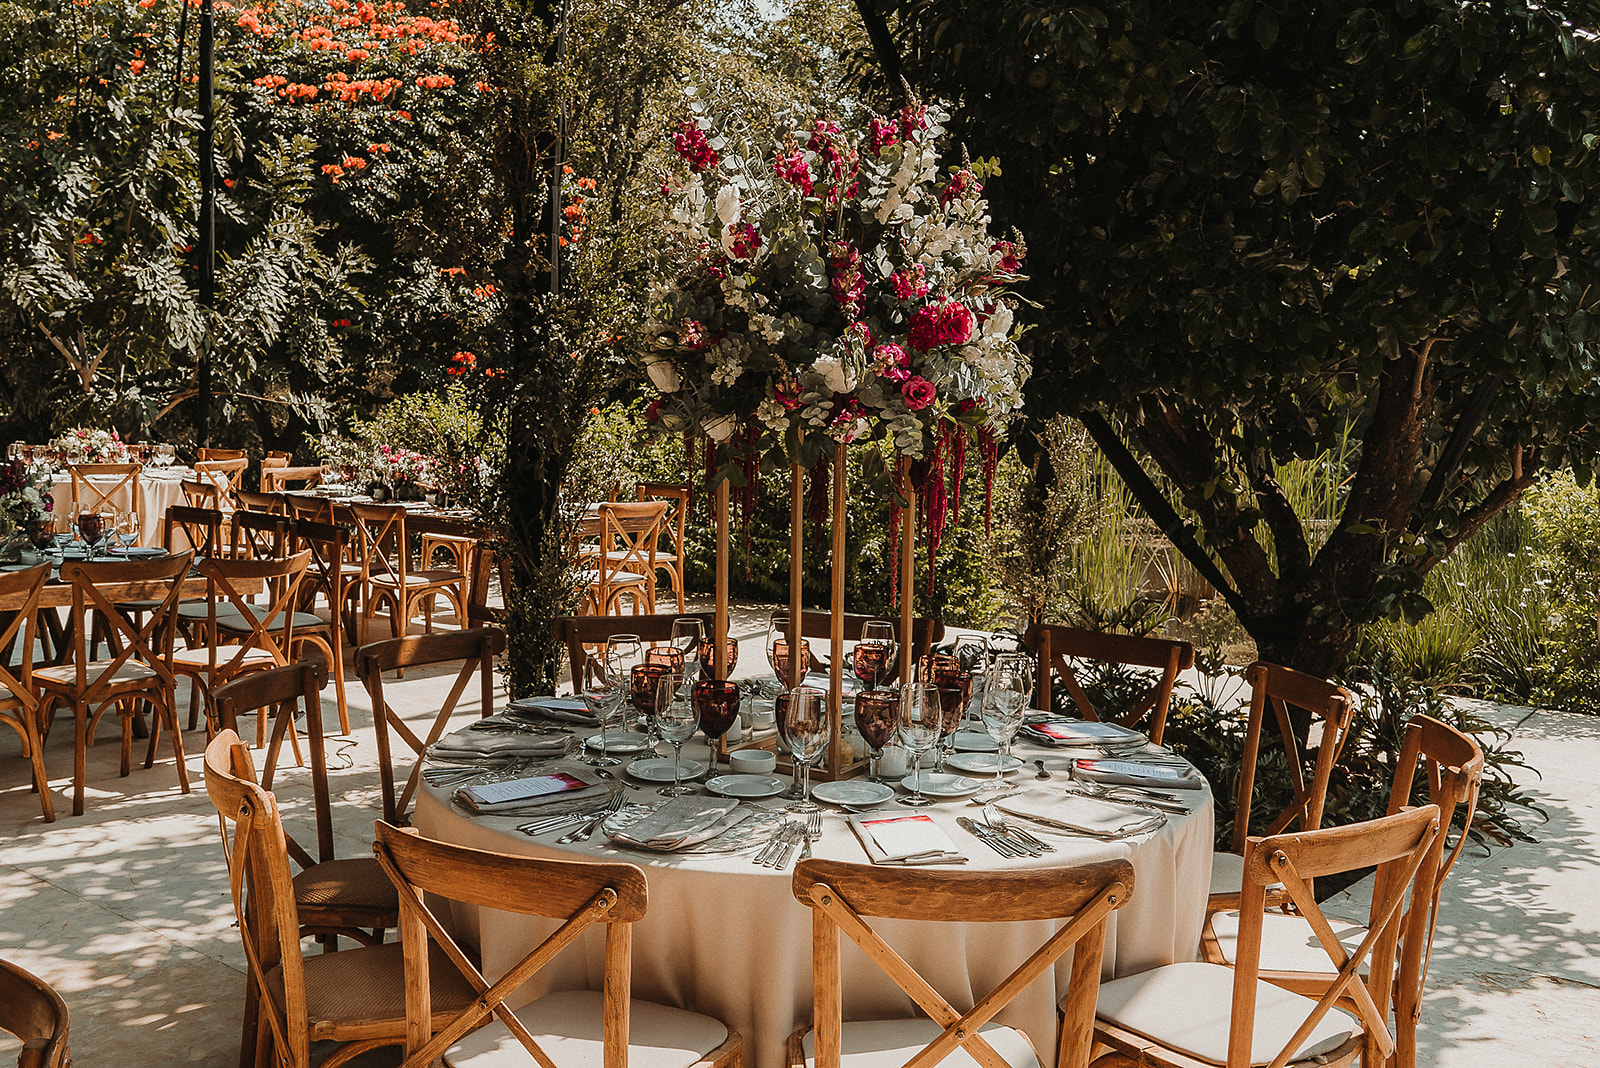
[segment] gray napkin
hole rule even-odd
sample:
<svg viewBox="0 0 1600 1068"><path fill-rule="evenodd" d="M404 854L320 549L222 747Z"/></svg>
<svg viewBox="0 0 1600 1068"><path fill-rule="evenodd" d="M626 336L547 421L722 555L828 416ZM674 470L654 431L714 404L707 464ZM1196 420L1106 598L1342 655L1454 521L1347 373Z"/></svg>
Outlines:
<svg viewBox="0 0 1600 1068"><path fill-rule="evenodd" d="M587 706L581 699L548 697L540 697L509 702L507 707L511 712L525 717L565 723L573 723L590 727L598 727L598 720L588 711Z"/></svg>
<svg viewBox="0 0 1600 1068"><path fill-rule="evenodd" d="M1165 817L1159 813L1050 789L1029 789L1018 795L994 802L996 808L1008 814L1022 817L1044 826L1109 839L1126 837L1159 827L1166 822Z"/></svg>
<svg viewBox="0 0 1600 1068"><path fill-rule="evenodd" d="M558 767L539 776L530 776L501 783L489 784L493 788L498 788L508 795L502 800L490 801L479 797L476 792L484 787L464 787L456 792L456 798L465 807L476 813L487 815L511 813L519 814L538 807L559 802L581 803L606 798L614 788L599 778L593 769L580 765ZM533 783L557 774L577 781L580 785L557 792L539 793L533 796L519 795L517 785L524 783Z"/></svg>
<svg viewBox="0 0 1600 1068"><path fill-rule="evenodd" d="M966 863L968 858L958 851L946 833L926 815L901 811L876 815L849 816L849 822L872 862L879 865L906 866L928 864Z"/></svg>
<svg viewBox="0 0 1600 1068"><path fill-rule="evenodd" d="M441 761L482 761L502 759L552 759L565 756L574 741L569 735L537 735L514 731L485 731L466 728L444 737L429 750L430 756Z"/></svg>
<svg viewBox="0 0 1600 1068"><path fill-rule="evenodd" d="M723 833L746 818L748 813L741 811L738 800L690 795L672 798L650 814L610 834L613 840L655 851L666 852L684 848L709 840Z"/></svg>

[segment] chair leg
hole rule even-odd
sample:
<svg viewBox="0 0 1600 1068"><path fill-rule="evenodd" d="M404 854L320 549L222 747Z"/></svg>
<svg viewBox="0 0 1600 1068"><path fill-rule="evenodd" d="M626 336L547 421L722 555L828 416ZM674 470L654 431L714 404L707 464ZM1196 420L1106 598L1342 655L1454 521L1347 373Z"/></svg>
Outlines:
<svg viewBox="0 0 1600 1068"><path fill-rule="evenodd" d="M74 718L74 794L73 815L82 815L85 809L86 753L88 742L88 709L75 706L73 710Z"/></svg>
<svg viewBox="0 0 1600 1068"><path fill-rule="evenodd" d="M191 793L191 788L186 763L182 734L178 727L176 710L170 699L162 706L153 710L152 719L159 722L162 717L167 720L170 732L178 779L181 793L186 794Z"/></svg>
<svg viewBox="0 0 1600 1068"><path fill-rule="evenodd" d="M24 710L21 714L22 722L29 731L24 740L29 747L35 786L40 796L44 819L47 823L55 821L54 807L42 756L43 745L37 730L37 724L29 724L29 714Z"/></svg>

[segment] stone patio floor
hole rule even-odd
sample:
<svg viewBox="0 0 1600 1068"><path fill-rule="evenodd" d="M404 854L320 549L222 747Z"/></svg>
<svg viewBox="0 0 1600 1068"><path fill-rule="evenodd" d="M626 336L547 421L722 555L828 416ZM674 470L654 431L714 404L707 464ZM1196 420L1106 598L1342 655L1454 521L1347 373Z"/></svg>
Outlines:
<svg viewBox="0 0 1600 1068"><path fill-rule="evenodd" d="M70 815L71 729L63 719L45 749L59 820L45 824L10 731L0 743L0 954L52 981L72 1008L72 1052L80 1068L182 1064L225 1066L237 1064L244 969L213 812L203 791L199 730L185 736L193 793L179 794L170 747L146 771L138 741L132 775L118 778L115 728L107 723L90 754L88 809L83 817ZM1527 830L1537 841L1489 851L1469 849L1456 868L1444 898L1423 1015L1420 1063L1441 1068L1502 1068L1510 1064L1594 1068L1600 1058L1600 719L1485 704L1481 713L1507 731L1539 777L1521 773L1548 817L1527 813ZM371 711L363 688L353 679L349 691L353 736L330 739L329 758L339 857L365 853L378 807ZM431 717L456 672L414 670L384 689L409 719ZM311 840L308 773L290 764L275 784L293 834ZM735 613L733 631L745 644L741 661L748 670L763 664L764 618L751 611ZM374 1051L357 1064L398 1064L394 1051ZM16 1049L0 1037L0 1063ZM325 714L332 720L332 688L324 694ZM1360 899L1363 883L1347 892Z"/></svg>

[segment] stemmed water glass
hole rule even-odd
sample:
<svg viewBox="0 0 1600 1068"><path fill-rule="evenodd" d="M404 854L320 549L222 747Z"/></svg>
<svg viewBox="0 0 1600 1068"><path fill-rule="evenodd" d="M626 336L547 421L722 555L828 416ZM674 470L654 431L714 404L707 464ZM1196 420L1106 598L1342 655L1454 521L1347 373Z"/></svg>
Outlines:
<svg viewBox="0 0 1600 1068"><path fill-rule="evenodd" d="M703 635L703 622L697 617L680 617L673 620L670 641L671 646L681 652L683 669L686 682L693 680L699 660Z"/></svg>
<svg viewBox="0 0 1600 1068"><path fill-rule="evenodd" d="M584 690L582 696L586 706L599 725L600 753L585 758L585 762L596 767L611 766L621 763L620 759L609 756L607 748L607 727L619 712L627 692L626 685L623 680L627 677L620 667L620 657L607 656L604 675L599 682Z"/></svg>
<svg viewBox="0 0 1600 1068"><path fill-rule="evenodd" d="M913 683L902 688L900 692L900 717L898 732L900 742L913 756L913 791L910 797L902 799L901 804L914 807L930 805L932 801L920 794L920 766L922 755L936 744L941 734L943 714L937 687L924 683Z"/></svg>
<svg viewBox="0 0 1600 1068"><path fill-rule="evenodd" d="M868 621L863 626L861 638L852 652L852 667L856 675L872 689L880 689L892 677L895 664L896 637L893 625L884 621Z"/></svg>
<svg viewBox="0 0 1600 1068"><path fill-rule="evenodd" d="M137 544L141 530L139 515L136 511L129 510L116 513L115 532L117 540L121 545L125 556L128 549Z"/></svg>
<svg viewBox="0 0 1600 1068"><path fill-rule="evenodd" d="M720 740L738 718L740 702L740 691L735 683L713 679L704 679L694 685L693 698L698 713L700 725L707 738L709 749L707 781L718 773L718 751Z"/></svg>
<svg viewBox="0 0 1600 1068"><path fill-rule="evenodd" d="M812 813L820 810L809 798L809 778L811 765L826 749L830 736L830 725L825 696L820 690L810 687L797 687L789 691L779 711L777 724L780 737L792 755L798 775L799 796L795 803L786 806L787 810L802 813Z"/></svg>
<svg viewBox="0 0 1600 1068"><path fill-rule="evenodd" d="M1018 669L1016 662L999 662L988 672L982 705L982 717L985 729L997 745L995 780L990 789L998 791L1005 789L1004 776L1012 742L1024 718L1029 686L1027 672Z"/></svg>
<svg viewBox="0 0 1600 1068"><path fill-rule="evenodd" d="M791 678L790 643L786 633L791 629L791 618L788 612L772 613L769 620L766 649L769 662L781 690L787 690L792 686ZM809 643L800 637L798 641L800 653L799 676L803 678L810 661ZM797 639L799 627L794 627Z"/></svg>
<svg viewBox="0 0 1600 1068"><path fill-rule="evenodd" d="M681 780L681 749L699 726L698 713L694 703L680 689L681 676L668 673L660 676L656 682L654 723L660 736L674 747L674 777L672 786L659 788L658 793L665 796L678 796L695 793L695 787L683 784Z"/></svg>
<svg viewBox="0 0 1600 1068"><path fill-rule="evenodd" d="M879 767L883 749L895 736L899 719L899 695L893 691L876 689L857 693L855 697L854 722L863 739L870 748L869 777L874 781L883 782Z"/></svg>
<svg viewBox="0 0 1600 1068"><path fill-rule="evenodd" d="M170 444L157 444L152 459L154 465L160 468L169 468L175 461L175 447Z"/></svg>

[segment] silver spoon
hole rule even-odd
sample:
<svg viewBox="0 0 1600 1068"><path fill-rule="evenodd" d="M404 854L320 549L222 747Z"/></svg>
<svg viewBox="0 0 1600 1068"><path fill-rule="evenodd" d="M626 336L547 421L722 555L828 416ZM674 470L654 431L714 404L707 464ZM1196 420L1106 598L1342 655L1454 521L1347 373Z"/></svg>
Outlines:
<svg viewBox="0 0 1600 1068"><path fill-rule="evenodd" d="M1034 778L1041 780L1046 780L1051 777L1050 773L1045 767L1042 759L1037 759L1032 762L1037 766L1038 771Z"/></svg>

